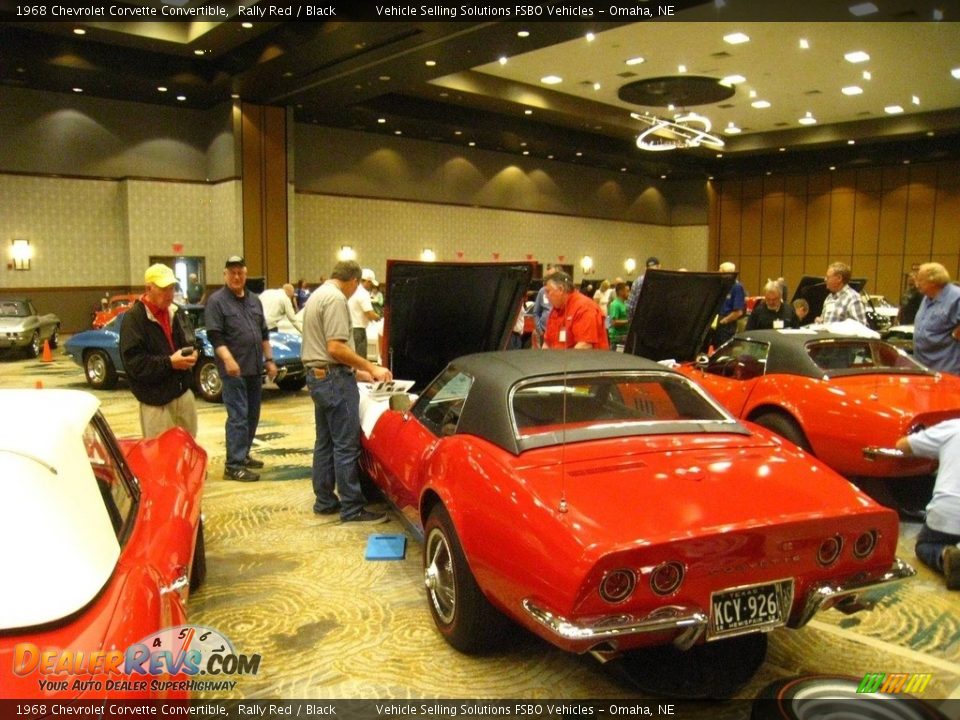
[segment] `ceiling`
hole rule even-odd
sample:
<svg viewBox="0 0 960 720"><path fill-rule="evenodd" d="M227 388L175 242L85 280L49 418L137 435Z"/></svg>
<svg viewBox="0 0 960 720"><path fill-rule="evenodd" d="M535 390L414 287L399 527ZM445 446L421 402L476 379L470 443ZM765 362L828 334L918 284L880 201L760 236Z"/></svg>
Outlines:
<svg viewBox="0 0 960 720"><path fill-rule="evenodd" d="M474 147L628 173L680 178L790 172L960 158L960 77L960 25L955 0L872 0L877 11L858 19L844 1L805 0L801 22L782 3L765 0L676 0L674 21L658 22L625 17L612 21L497 22L489 18L418 22L404 20L303 22L242 21L269 3L245 2L243 12L224 22L18 22L0 0L0 83L11 86L203 109L237 98L256 103L293 106L297 121ZM636 137L649 126L630 113L671 120L692 110L708 119L722 149L703 145L658 152L637 149ZM693 76L708 88L730 96L706 102L689 94ZM337 12L369 20L372 5L353 0ZM640 103L623 87L640 81L653 91ZM177 7L204 7L204 0L171 0ZM125 0L131 11L164 3ZM843 56L861 50L870 58L854 64ZM733 45L723 38L738 31L749 41ZM640 0L624 6L657 9L657 3ZM554 85L541 80L550 74L562 79ZM893 115L885 109L896 104L903 111ZM717 84L733 74L744 78ZM686 124L704 130L700 120ZM860 94L843 94L855 85Z"/></svg>

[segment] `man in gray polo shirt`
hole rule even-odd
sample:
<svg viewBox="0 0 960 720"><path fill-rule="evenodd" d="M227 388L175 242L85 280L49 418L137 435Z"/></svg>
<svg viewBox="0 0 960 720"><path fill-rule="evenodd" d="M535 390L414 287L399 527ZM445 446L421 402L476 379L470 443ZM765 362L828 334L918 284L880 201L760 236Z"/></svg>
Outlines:
<svg viewBox="0 0 960 720"><path fill-rule="evenodd" d="M354 260L336 263L329 279L311 294L305 306L303 321L302 359L306 369L307 384L315 406L316 436L312 472L312 479L315 495L314 512L323 515L339 514L342 521L376 523L386 521L386 515L364 509L365 500L359 483L360 427L358 381L386 381L392 379L392 373L386 368L374 364L354 351L351 320L347 300L356 291L361 279L361 268Z"/></svg>

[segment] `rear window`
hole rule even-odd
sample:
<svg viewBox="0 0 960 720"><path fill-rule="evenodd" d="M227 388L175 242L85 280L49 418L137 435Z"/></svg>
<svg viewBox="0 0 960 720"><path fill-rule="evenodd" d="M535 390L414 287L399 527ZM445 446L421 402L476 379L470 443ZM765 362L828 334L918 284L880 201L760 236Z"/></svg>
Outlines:
<svg viewBox="0 0 960 720"><path fill-rule="evenodd" d="M885 342L866 340L832 340L808 343L806 349L809 356L819 368L829 374L849 374L878 372L913 372L922 373L926 370L901 350Z"/></svg>
<svg viewBox="0 0 960 720"><path fill-rule="evenodd" d="M512 409L517 430L522 437L563 427L654 425L660 423L722 421L727 419L723 412L685 378L669 374L649 373L641 376L609 376L571 379L566 384L549 381L532 383L515 390L512 399Z"/></svg>

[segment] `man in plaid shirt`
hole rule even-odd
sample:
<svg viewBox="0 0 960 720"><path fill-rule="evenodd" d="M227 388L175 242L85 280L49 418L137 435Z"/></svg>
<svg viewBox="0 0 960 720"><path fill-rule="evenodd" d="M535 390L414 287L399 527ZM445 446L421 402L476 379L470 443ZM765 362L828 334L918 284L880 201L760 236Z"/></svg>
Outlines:
<svg viewBox="0 0 960 720"><path fill-rule="evenodd" d="M868 324L865 308L859 294L848 285L851 275L851 268L843 262L834 262L828 266L825 277L825 284L830 293L825 300L821 316L817 321L824 323L837 322L849 319L855 320L866 326Z"/></svg>

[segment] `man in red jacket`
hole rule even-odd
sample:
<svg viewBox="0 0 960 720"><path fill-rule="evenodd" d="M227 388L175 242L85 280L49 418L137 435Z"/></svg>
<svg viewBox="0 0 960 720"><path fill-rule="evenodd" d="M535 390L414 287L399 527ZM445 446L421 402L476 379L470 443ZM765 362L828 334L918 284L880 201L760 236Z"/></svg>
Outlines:
<svg viewBox="0 0 960 720"><path fill-rule="evenodd" d="M546 294L552 307L547 323L543 348L556 349L572 348L577 349L610 349L602 313L598 305L589 298L577 291L570 276L564 272L556 272L547 278L545 282Z"/></svg>

